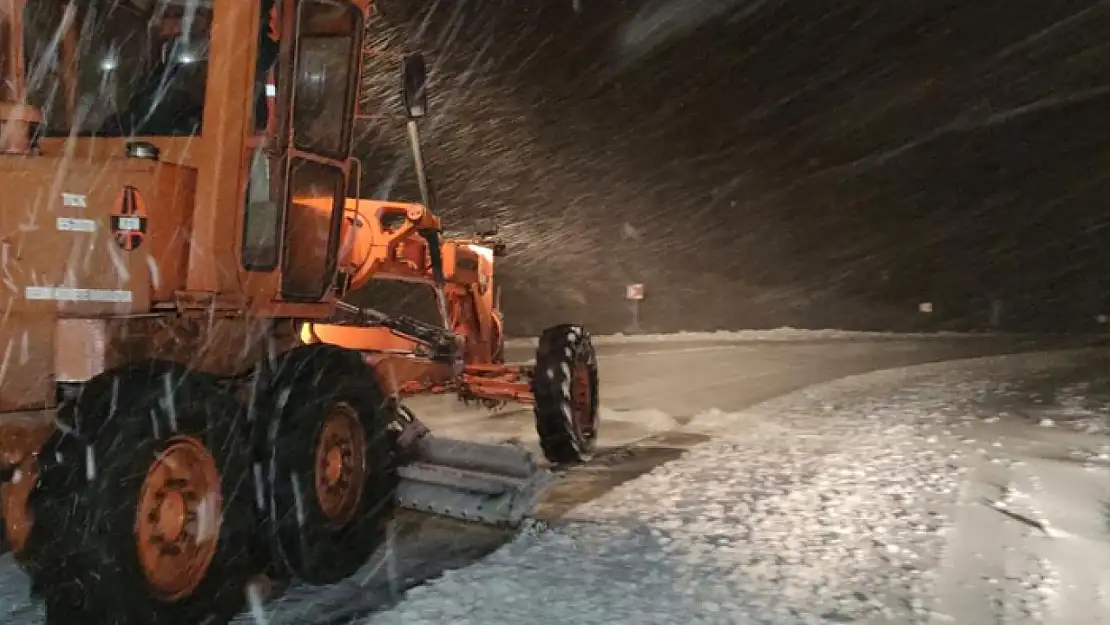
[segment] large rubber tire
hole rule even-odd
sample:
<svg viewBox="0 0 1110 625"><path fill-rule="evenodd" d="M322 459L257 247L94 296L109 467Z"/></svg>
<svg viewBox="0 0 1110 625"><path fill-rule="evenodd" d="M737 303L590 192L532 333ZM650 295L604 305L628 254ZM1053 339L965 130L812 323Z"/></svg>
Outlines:
<svg viewBox="0 0 1110 625"><path fill-rule="evenodd" d="M503 322L500 317L499 313L495 311L491 326L491 362L494 364L504 364L505 360L505 346L503 328Z"/></svg>
<svg viewBox="0 0 1110 625"><path fill-rule="evenodd" d="M547 460L556 464L586 462L592 457L599 433L599 406L597 356L589 334L579 326L559 325L546 329L540 337L531 387L535 400L534 409L536 427L541 447Z"/></svg>
<svg viewBox="0 0 1110 625"><path fill-rule="evenodd" d="M375 373L357 352L326 344L316 344L295 348L282 358L274 374L270 394L268 447L271 453L267 470L271 516L271 544L276 562L298 578L312 584L331 584L350 576L365 564L377 547L384 542L386 525L395 510L397 479L392 435L389 429L393 417ZM352 409L363 434L361 495L351 513L342 517L328 514L317 492L317 476L326 469L319 464L317 455L325 420L336 405Z"/></svg>
<svg viewBox="0 0 1110 625"><path fill-rule="evenodd" d="M255 568L249 549L255 529L248 440L243 406L210 378L167 363L146 363L104 373L88 383L77 400L61 408L58 421L77 430L59 429L40 453L40 478L28 501L35 520L24 556L34 591L45 599L48 623L179 624L227 620L243 608L247 581ZM185 436L199 443L214 462L222 512L213 556L197 586L184 597L164 598L152 588L141 565L135 529L140 508L140 497L149 469L166 449Z"/></svg>

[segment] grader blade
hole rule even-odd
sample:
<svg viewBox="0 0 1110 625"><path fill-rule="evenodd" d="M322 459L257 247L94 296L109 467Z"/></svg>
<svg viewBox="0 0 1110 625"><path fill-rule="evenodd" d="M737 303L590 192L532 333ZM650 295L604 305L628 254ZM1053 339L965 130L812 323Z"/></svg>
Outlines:
<svg viewBox="0 0 1110 625"><path fill-rule="evenodd" d="M482 443L426 436L417 444L414 461L399 468L398 501L403 508L502 527L516 527L532 513L539 499L554 480L554 474L537 464L529 452L515 445Z"/></svg>

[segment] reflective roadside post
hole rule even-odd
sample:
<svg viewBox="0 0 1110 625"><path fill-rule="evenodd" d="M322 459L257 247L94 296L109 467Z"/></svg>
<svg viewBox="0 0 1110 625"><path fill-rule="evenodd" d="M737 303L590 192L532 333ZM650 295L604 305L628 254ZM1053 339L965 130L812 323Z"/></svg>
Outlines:
<svg viewBox="0 0 1110 625"><path fill-rule="evenodd" d="M626 286L626 298L629 302L631 310L632 319L630 328L633 333L640 333L640 303L644 298L645 292L643 284L630 284Z"/></svg>
<svg viewBox="0 0 1110 625"><path fill-rule="evenodd" d="M932 317L934 310L933 302L920 302L918 306L918 310L920 314L919 321L919 330L927 332L933 330Z"/></svg>

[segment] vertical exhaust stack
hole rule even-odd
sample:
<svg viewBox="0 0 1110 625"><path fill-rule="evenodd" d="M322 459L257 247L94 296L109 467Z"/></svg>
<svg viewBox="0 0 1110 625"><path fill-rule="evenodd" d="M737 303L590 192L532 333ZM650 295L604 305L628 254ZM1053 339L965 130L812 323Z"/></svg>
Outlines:
<svg viewBox="0 0 1110 625"><path fill-rule="evenodd" d="M38 109L27 104L27 93L23 38L23 0L0 0L0 154L32 155L32 136L37 126L42 123L42 114Z"/></svg>

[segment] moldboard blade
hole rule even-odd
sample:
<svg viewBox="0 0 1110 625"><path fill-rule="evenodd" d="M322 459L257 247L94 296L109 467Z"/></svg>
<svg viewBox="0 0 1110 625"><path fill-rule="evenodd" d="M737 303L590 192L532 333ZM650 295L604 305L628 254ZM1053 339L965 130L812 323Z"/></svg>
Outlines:
<svg viewBox="0 0 1110 625"><path fill-rule="evenodd" d="M555 478L551 472L539 466L527 451L510 444L491 444L427 437L419 445L416 461L399 469L398 502L404 508L502 527L515 527L531 514L540 498Z"/></svg>

